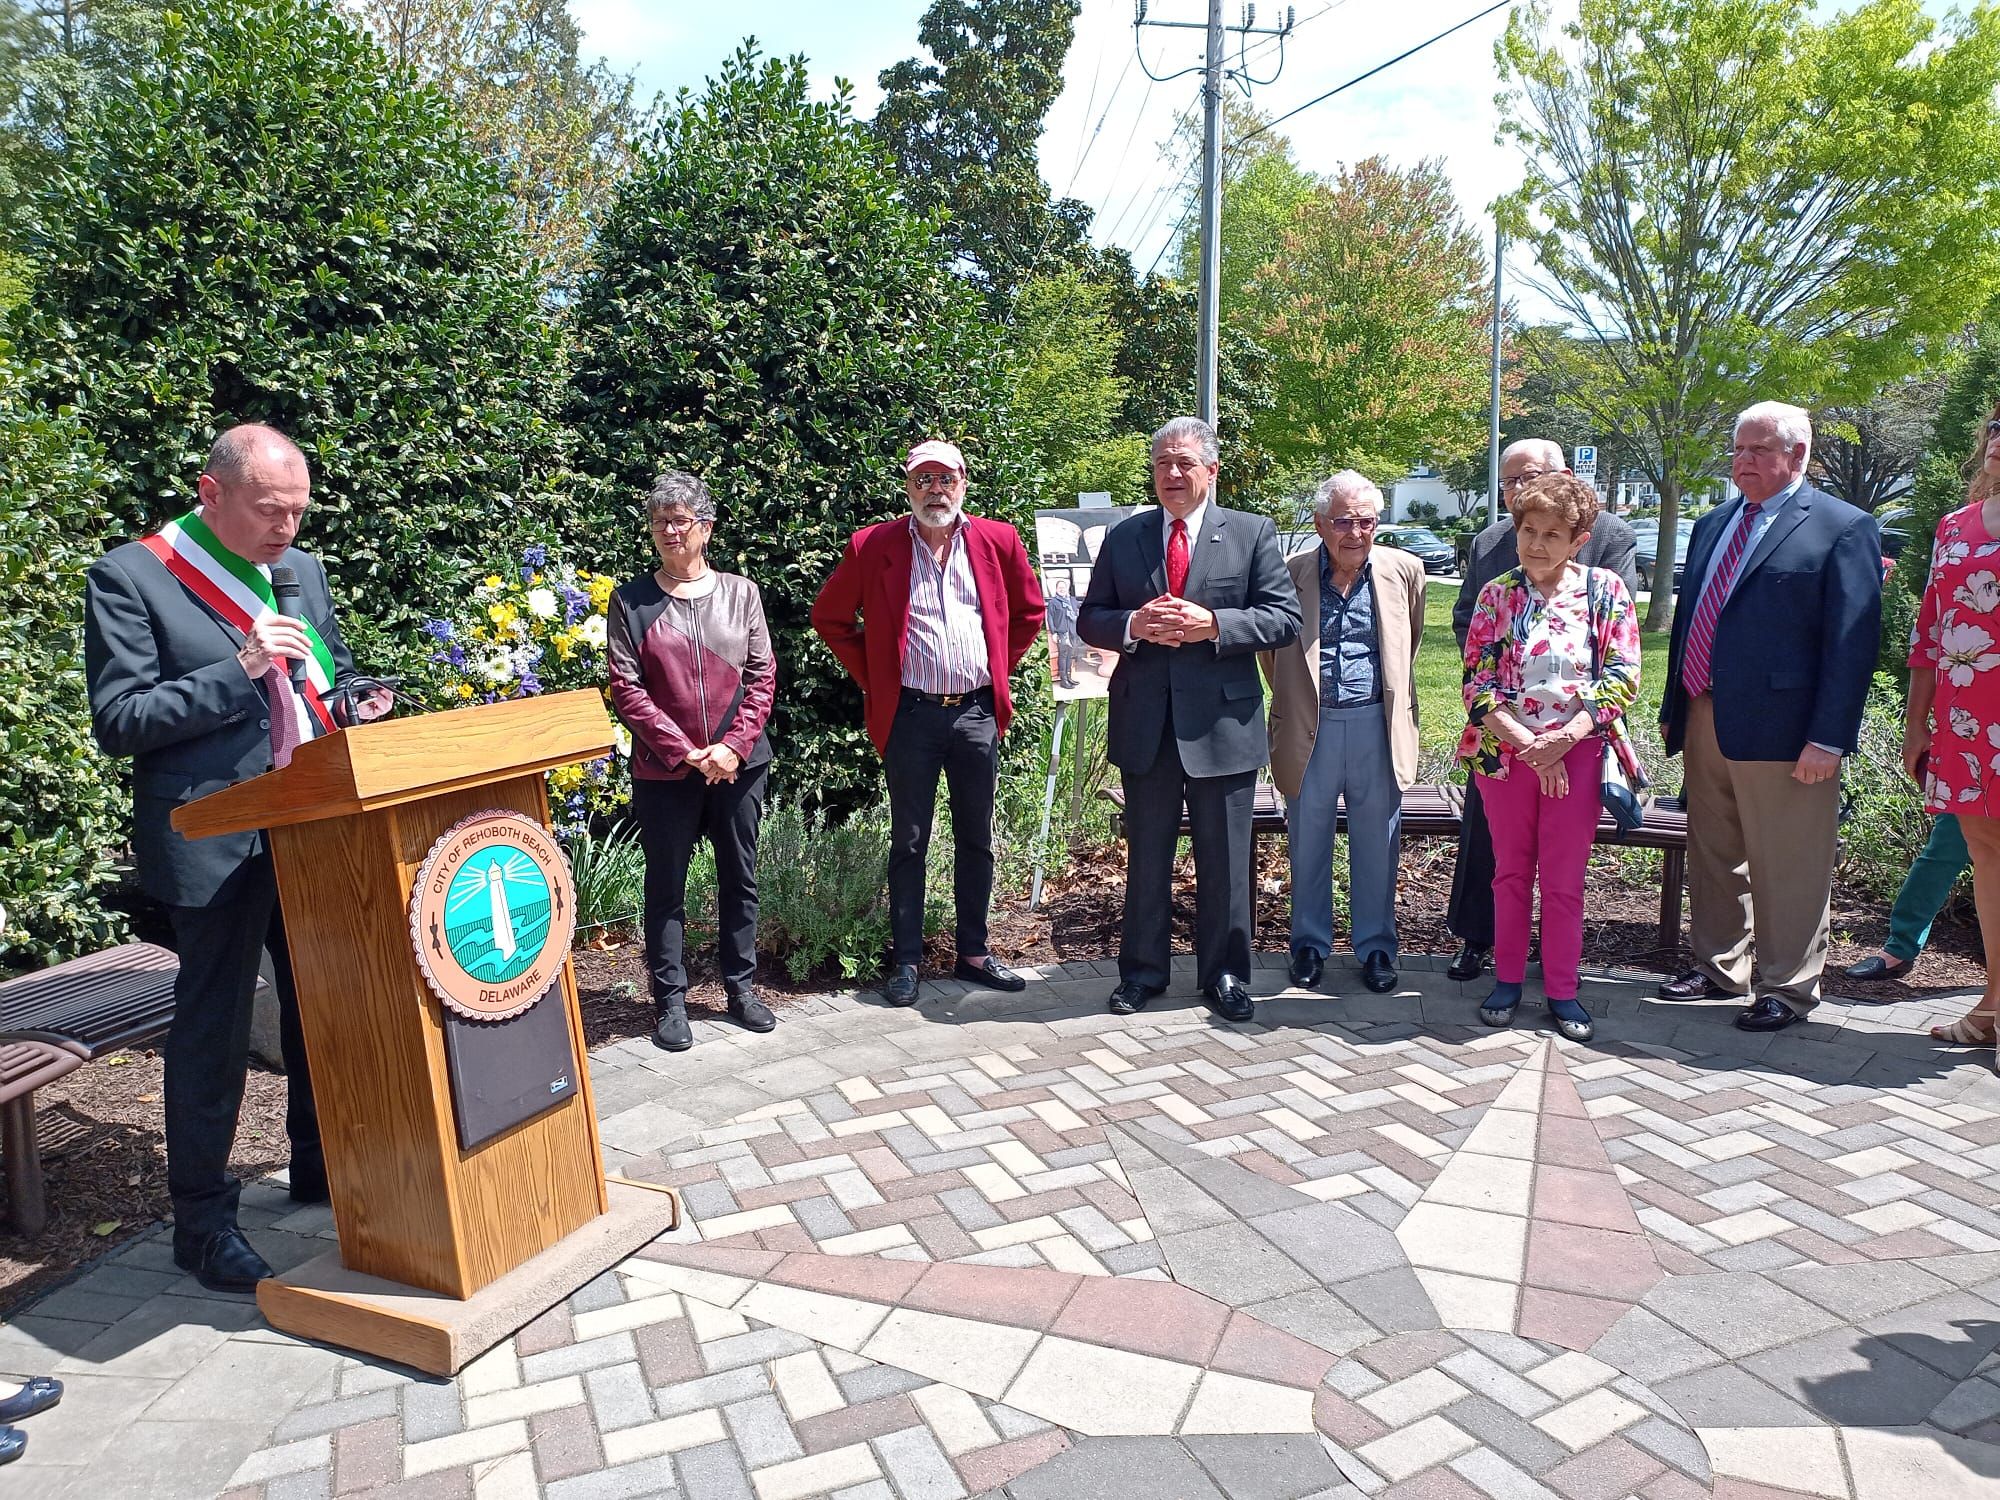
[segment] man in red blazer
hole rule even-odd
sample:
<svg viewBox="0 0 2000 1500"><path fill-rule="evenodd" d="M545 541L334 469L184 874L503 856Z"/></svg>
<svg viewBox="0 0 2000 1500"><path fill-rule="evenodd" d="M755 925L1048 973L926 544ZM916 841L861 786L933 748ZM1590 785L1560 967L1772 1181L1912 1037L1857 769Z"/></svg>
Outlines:
<svg viewBox="0 0 2000 1500"><path fill-rule="evenodd" d="M896 1007L916 1003L923 938L925 868L941 770L949 788L955 857L956 978L1012 992L1026 984L987 951L987 922L993 879L992 821L998 770L998 743L1013 715L1007 680L1041 630L1044 598L1017 531L1008 524L965 515L966 469L961 451L950 442L925 441L910 450L905 465L910 514L857 531L815 602L811 623L862 688L868 734L884 758L891 818L888 870L893 948L883 996Z"/></svg>

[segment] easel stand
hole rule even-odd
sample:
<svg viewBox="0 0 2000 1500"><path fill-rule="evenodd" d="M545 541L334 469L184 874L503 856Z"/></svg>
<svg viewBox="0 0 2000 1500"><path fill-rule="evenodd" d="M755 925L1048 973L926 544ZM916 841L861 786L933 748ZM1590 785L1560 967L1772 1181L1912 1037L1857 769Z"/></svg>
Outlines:
<svg viewBox="0 0 2000 1500"><path fill-rule="evenodd" d="M1084 779L1086 772L1086 732L1090 699L1076 699L1058 703L1052 738L1043 809L1037 843L1029 910L1038 910L1043 885L1046 861L1045 854L1058 784L1065 727L1071 727L1072 755L1071 822L1081 821Z"/></svg>

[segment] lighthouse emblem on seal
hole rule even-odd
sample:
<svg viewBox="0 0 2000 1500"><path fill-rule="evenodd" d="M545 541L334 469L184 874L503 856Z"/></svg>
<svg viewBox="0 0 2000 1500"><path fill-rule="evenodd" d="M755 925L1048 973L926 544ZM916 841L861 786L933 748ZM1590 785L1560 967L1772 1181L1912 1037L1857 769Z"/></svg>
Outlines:
<svg viewBox="0 0 2000 1500"><path fill-rule="evenodd" d="M520 814L496 809L472 814L439 837L416 871L410 901L412 940L424 978L446 1006L469 1019L499 1021L521 1014L543 997L558 976L575 931L574 892L570 869L559 846L542 825Z"/></svg>

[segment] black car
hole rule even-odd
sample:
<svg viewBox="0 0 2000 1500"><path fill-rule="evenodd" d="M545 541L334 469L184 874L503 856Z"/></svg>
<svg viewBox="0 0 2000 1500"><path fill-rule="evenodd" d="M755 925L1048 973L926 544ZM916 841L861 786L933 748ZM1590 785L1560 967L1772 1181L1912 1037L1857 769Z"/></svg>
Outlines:
<svg viewBox="0 0 2000 1500"><path fill-rule="evenodd" d="M1454 547L1423 526L1393 525L1379 528L1376 534L1376 543L1410 553L1421 562L1427 575L1453 573L1457 565Z"/></svg>
<svg viewBox="0 0 2000 1500"><path fill-rule="evenodd" d="M1631 523L1637 543L1637 570L1641 591L1651 592L1658 553L1658 519L1637 519ZM1677 539L1673 567L1672 585L1677 590L1682 582L1686 554L1693 527L1692 521L1679 520L1676 527Z"/></svg>

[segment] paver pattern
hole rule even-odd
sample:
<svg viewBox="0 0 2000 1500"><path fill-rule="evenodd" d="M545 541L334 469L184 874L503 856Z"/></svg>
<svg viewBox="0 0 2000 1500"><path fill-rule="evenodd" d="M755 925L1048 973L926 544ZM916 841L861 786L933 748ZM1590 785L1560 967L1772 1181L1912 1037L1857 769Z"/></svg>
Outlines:
<svg viewBox="0 0 2000 1500"><path fill-rule="evenodd" d="M717 1028L681 1059L622 1043L592 1059L609 1158L622 1171L679 1186L691 1220L444 1382L271 1334L242 1300L201 1297L148 1240L0 1330L0 1370L65 1351L82 1455L17 1465L21 1495L227 1494L234 1500L361 1494L560 1497L672 1495L729 1500L1187 1497L1191 1500L1697 1500L2000 1498L2000 1096L1989 1054L1942 1052L1913 1035L1925 1008L1832 1011L1774 1039L1735 1033L1725 1008L1641 1003L1636 979L1599 975L1584 996L1605 1017L1592 1047L1471 1025L1475 995L1414 964L1400 996L1279 994L1245 1027L1172 1005L1122 1020L1099 1013L1106 980L1090 965L1048 972L1020 998L936 989L914 1015L842 996L752 1046ZM259 1237L300 1260L323 1244L324 1218L283 1212L265 1188Z"/></svg>

